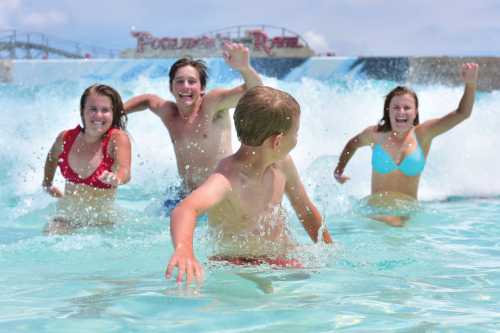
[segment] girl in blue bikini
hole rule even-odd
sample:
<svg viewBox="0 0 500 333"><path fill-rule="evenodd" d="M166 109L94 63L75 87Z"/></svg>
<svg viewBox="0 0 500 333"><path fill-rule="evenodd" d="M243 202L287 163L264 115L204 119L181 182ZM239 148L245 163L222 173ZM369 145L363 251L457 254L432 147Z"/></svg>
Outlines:
<svg viewBox="0 0 500 333"><path fill-rule="evenodd" d="M358 148L370 145L373 151L372 156L372 170L371 195L367 201L375 206L391 204L395 200L416 201L420 176L424 168L427 156L433 139L451 129L466 119L471 115L474 101L478 76L478 65L474 63L467 63L462 66L461 73L465 85L464 92L457 109L440 118L432 119L420 124L419 120L417 95L411 90L405 87L396 87L385 97L383 118L378 125L368 127L360 133L349 140L342 152L334 172L335 179L343 185L349 178L344 175L344 169ZM395 216L377 215L371 217L394 226L402 226L408 216Z"/></svg>

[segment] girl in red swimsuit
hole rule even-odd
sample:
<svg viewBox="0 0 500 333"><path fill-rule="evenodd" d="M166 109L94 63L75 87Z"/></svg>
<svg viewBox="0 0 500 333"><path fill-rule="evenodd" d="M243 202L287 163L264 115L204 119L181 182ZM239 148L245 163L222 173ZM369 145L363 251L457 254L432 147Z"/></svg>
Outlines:
<svg viewBox="0 0 500 333"><path fill-rule="evenodd" d="M45 163L43 187L52 196L60 199L58 203L58 216L51 221L45 231L50 234L71 232L75 227L113 223L113 211L112 206L117 186L127 183L130 179L131 147L129 137L125 131L126 117L120 95L111 87L104 85L92 85L85 90L80 101L80 111L83 127L79 125L72 129L61 132L49 152ZM64 193L58 188L52 184L56 170L59 165L62 176L66 179Z"/></svg>

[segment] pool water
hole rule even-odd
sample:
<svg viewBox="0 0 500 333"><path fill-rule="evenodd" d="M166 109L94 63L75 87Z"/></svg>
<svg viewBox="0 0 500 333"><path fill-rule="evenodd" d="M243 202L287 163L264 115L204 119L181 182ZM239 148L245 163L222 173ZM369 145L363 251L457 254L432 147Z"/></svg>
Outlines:
<svg viewBox="0 0 500 333"><path fill-rule="evenodd" d="M264 265L249 267L225 265L208 261L212 247L206 223L199 220L195 238L195 250L206 271L203 284L187 288L165 279L164 272L172 251L168 218L161 210L162 201L169 196L167 189L177 182L174 156L167 132L150 112L130 115L128 128L133 144L133 181L119 189L117 203L122 218L115 227L107 229L85 229L71 235L46 237L41 231L55 211L55 201L41 190L45 156L57 133L79 122L78 102L83 89L97 80L115 86L125 99L149 91L169 98L167 77L149 75L171 64L151 61L150 72L141 72L143 66L130 61L124 70L114 62L85 62L86 72L73 62L50 63L20 62L17 82L0 85L1 124L0 141L0 214L0 331L11 332L423 332L498 332L500 328L500 185L497 129L500 124L500 117L495 109L500 101L498 92L479 93L472 118L434 142L422 179L420 204L404 227L396 228L371 220L360 201L369 191L369 150L360 150L345 171L353 179L341 187L332 178L334 164L343 146L350 137L380 118L384 94L392 88L395 82L347 79L333 80L307 78L288 80L264 78L266 84L285 90L296 96L302 108L302 121L297 148L292 153L309 193L317 205L335 242L334 247L312 244L286 201L291 232L301 245L298 255L305 265L304 269L278 269ZM455 108L461 95L461 88L427 85L414 87L420 98L422 120L445 114ZM208 67L218 69L209 87L234 85L240 82L234 73L226 76L222 65L214 60ZM59 65L66 72L65 76L55 70ZM54 71L54 77L39 78ZM62 178L57 174L57 183L62 186Z"/></svg>

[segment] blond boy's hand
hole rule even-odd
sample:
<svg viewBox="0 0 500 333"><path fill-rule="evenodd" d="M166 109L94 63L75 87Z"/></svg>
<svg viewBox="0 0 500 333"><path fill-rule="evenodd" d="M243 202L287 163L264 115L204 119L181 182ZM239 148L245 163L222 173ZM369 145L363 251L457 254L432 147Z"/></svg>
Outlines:
<svg viewBox="0 0 500 333"><path fill-rule="evenodd" d="M183 280L185 275L186 279L186 286L190 285L194 278L197 283L201 283L203 279L204 272L202 267L196 259L192 253L185 253L182 251L176 250L172 256L167 267L166 274L166 278L169 279L172 275L174 268L177 267L178 272L176 282L180 284Z"/></svg>

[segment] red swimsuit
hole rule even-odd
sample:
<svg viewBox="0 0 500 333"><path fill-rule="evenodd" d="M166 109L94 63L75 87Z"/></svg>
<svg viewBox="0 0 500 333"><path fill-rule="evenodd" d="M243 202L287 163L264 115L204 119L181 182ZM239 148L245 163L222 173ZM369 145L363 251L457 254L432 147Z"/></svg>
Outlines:
<svg viewBox="0 0 500 333"><path fill-rule="evenodd" d="M256 266L264 264L267 264L271 266L275 266L283 268L305 268L298 260L294 259L283 258L261 257L248 257L238 256L234 257L218 256L213 256L208 259L216 261L225 261L235 265L242 266Z"/></svg>
<svg viewBox="0 0 500 333"><path fill-rule="evenodd" d="M106 189L112 188L112 185L106 184L99 180L99 178L104 171L110 171L114 163L114 159L108 154L108 145L113 129L108 130L101 143L103 158L99 165L91 175L85 178L81 178L71 167L69 164L69 155L71 148L75 141L78 135L82 130L79 124L76 128L66 131L63 140L63 151L60 155L58 161L58 165L64 178L69 181L76 184L84 184L95 188Z"/></svg>

